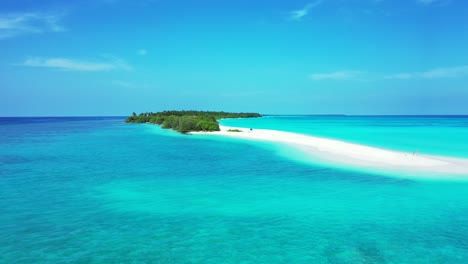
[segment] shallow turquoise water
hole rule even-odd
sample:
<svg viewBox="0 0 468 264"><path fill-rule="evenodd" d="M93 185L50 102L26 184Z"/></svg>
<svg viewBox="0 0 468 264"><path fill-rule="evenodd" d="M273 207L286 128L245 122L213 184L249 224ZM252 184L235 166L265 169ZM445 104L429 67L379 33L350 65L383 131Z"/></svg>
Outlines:
<svg viewBox="0 0 468 264"><path fill-rule="evenodd" d="M351 172L315 165L298 163L276 154L275 148L266 143L182 135L150 125L130 125L122 123L122 118L42 119L0 120L0 227L0 263L465 263L468 256L468 183L398 179L375 174Z"/></svg>
<svg viewBox="0 0 468 264"><path fill-rule="evenodd" d="M411 116L407 117L395 116L268 116L258 119L230 119L221 121L222 125L281 130L344 140L346 141L378 147L411 152L416 151L420 153L461 157L468 157L468 116Z"/></svg>

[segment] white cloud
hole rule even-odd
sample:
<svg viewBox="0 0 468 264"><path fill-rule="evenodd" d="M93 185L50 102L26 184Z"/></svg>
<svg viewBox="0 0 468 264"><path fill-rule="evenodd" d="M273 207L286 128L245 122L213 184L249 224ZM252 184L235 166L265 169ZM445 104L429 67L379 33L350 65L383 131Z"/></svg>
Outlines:
<svg viewBox="0 0 468 264"><path fill-rule="evenodd" d="M318 73L310 74L309 77L314 80L347 80L356 78L363 74L365 72L360 71L350 70L345 70L343 71L339 71L327 73Z"/></svg>
<svg viewBox="0 0 468 264"><path fill-rule="evenodd" d="M95 62L76 60L64 58L39 58L29 58L19 65L31 67L37 67L52 68L60 70L73 71L84 71L93 72L104 71L123 70L128 71L132 69L125 61L118 59L113 59L112 61L100 62Z"/></svg>
<svg viewBox="0 0 468 264"><path fill-rule="evenodd" d="M32 13L19 13L15 14L0 14L0 39L4 39L26 34L38 34L48 32L61 32L66 30L61 24L61 20L64 15L56 14Z"/></svg>
<svg viewBox="0 0 468 264"><path fill-rule="evenodd" d="M425 5L433 5L431 4L444 5L448 4L452 1L450 0L417 0L417 2L418 2Z"/></svg>
<svg viewBox="0 0 468 264"><path fill-rule="evenodd" d="M147 54L147 50L145 49L141 49L139 50L138 51L138 55L145 56Z"/></svg>
<svg viewBox="0 0 468 264"><path fill-rule="evenodd" d="M140 0L136 1L122 0L96 0L94 1L99 3L99 2L103 4L112 4L127 3L136 4L142 6L148 6L157 2L159 0Z"/></svg>
<svg viewBox="0 0 468 264"><path fill-rule="evenodd" d="M311 9L319 5L324 1L322 0L318 0L314 2L307 4L304 8L290 12L289 18L292 20L299 21L303 19L304 17L308 15Z"/></svg>
<svg viewBox="0 0 468 264"><path fill-rule="evenodd" d="M350 70L345 70L333 72L323 73L314 73L309 75L310 79L318 81L325 80L358 80L365 81L381 79L409 80L414 79L423 79L430 80L428 79L449 78L457 78L468 77L468 65L463 66L438 68L420 72L406 72L394 74L387 75L383 75L371 77L368 72L364 71Z"/></svg>
<svg viewBox="0 0 468 264"><path fill-rule="evenodd" d="M123 81L121 81L115 80L117 81L112 81L112 83L113 85L122 87L127 88L135 88L136 86L135 84Z"/></svg>
<svg viewBox="0 0 468 264"><path fill-rule="evenodd" d="M468 76L468 66L457 66L459 67L454 67L438 68L422 72L399 73L397 74L389 75L384 78L389 79L424 79L447 78L454 78Z"/></svg>
<svg viewBox="0 0 468 264"><path fill-rule="evenodd" d="M153 87L151 85L147 84L139 83L135 83L124 81L119 80L115 80L111 83L115 86L117 86L130 89L147 88Z"/></svg>

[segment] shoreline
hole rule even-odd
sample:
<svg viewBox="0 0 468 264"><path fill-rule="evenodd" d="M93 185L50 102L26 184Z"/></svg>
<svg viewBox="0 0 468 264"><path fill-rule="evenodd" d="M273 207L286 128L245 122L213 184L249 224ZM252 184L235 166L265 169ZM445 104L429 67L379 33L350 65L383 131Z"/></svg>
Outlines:
<svg viewBox="0 0 468 264"><path fill-rule="evenodd" d="M468 159L409 153L373 147L332 139L276 130L258 129L251 130L247 128L236 127L220 126L221 131L211 132L190 132L190 134L197 135L214 135L253 140L267 141L286 144L299 150L303 155L300 160L312 162L317 160L336 167L349 166L356 169L378 171L383 170L392 174L398 173L409 174L414 177L419 176L426 178L457 178L463 178L468 180ZM228 132L229 129L237 129L243 132Z"/></svg>

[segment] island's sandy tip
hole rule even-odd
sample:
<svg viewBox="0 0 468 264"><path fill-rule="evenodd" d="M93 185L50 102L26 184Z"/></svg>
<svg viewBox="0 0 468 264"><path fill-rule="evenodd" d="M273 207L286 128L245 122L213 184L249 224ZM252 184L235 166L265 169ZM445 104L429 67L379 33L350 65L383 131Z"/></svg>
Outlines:
<svg viewBox="0 0 468 264"><path fill-rule="evenodd" d="M351 166L357 168L372 169L376 170L380 169L388 171L406 173L412 173L415 175L425 174L425 176L437 177L442 175L455 177L468 176L468 159L428 155L395 151L345 142L343 141L312 136L295 133L273 130L220 126L220 131L210 132L191 132L191 134L204 134L225 136L255 140L269 141L273 142L284 143L297 148L312 159L318 158L329 163L334 163L339 166Z"/></svg>

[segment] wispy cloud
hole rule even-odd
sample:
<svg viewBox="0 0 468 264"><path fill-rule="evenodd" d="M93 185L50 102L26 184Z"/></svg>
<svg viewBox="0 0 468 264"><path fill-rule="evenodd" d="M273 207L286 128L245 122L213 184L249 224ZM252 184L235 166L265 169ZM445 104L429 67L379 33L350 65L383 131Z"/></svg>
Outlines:
<svg viewBox="0 0 468 264"><path fill-rule="evenodd" d="M322 0L317 0L317 1L307 4L304 8L290 12L289 19L297 21L299 21L301 20L309 14L310 10L319 5L324 1Z"/></svg>
<svg viewBox="0 0 468 264"><path fill-rule="evenodd" d="M400 73L386 76L385 79L424 79L447 78L454 78L468 76L468 66L457 66L459 67L454 67L438 68L426 71L420 72Z"/></svg>
<svg viewBox="0 0 468 264"><path fill-rule="evenodd" d="M339 71L327 73L318 73L310 74L309 77L313 80L345 80L354 79L360 77L365 72L353 70L342 70L344 71Z"/></svg>
<svg viewBox="0 0 468 264"><path fill-rule="evenodd" d="M147 50L145 49L142 49L138 50L138 55L143 56L145 56L147 54Z"/></svg>
<svg viewBox="0 0 468 264"><path fill-rule="evenodd" d="M116 81L112 81L112 84L116 86L127 88L135 88L136 86L132 83L127 82L123 81L115 80Z"/></svg>
<svg viewBox="0 0 468 264"><path fill-rule="evenodd" d="M142 6L147 6L155 3L159 1L157 0L141 0L137 1L125 0L95 0L96 2L104 4L114 4L127 3L136 4Z"/></svg>
<svg viewBox="0 0 468 264"><path fill-rule="evenodd" d="M99 62L95 61L86 61L78 60L63 58L41 58L36 57L32 58L29 58L19 65L33 67L53 68L54 69L69 71L83 71L92 72L107 71L122 70L127 71L132 70L132 67L122 60L114 58L114 59L107 61L103 61Z"/></svg>
<svg viewBox="0 0 468 264"><path fill-rule="evenodd" d="M406 72L394 74L380 75L374 75L371 73L365 71L351 70L345 70L332 72L322 73L314 73L309 75L310 79L318 81L325 80L358 80L362 81L383 80L388 80L392 79L397 80L408 80L417 79L426 80L442 78L457 78L468 77L468 64L463 66L449 67L445 67L437 68L425 71L417 72Z"/></svg>
<svg viewBox="0 0 468 264"><path fill-rule="evenodd" d="M422 4L425 5L430 5L434 4L441 5L446 5L450 3L452 1L450 0L416 0L417 2Z"/></svg>
<svg viewBox="0 0 468 264"><path fill-rule="evenodd" d="M125 81L119 80L115 80L111 82L112 84L112 85L129 89L143 89L155 87L155 85L154 84L142 83L137 83Z"/></svg>
<svg viewBox="0 0 468 264"><path fill-rule="evenodd" d="M28 34L38 34L48 32L61 32L66 31L65 27L61 25L61 21L63 17L63 14L56 14L34 13L17 13L15 14L0 14L0 39L4 39L18 36Z"/></svg>

